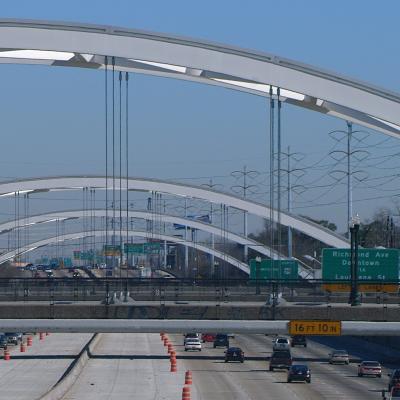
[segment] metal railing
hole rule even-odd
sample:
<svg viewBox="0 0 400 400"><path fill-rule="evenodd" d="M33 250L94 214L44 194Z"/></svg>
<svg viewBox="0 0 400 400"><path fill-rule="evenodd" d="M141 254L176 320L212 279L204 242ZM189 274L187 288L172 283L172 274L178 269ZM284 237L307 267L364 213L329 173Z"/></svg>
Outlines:
<svg viewBox="0 0 400 400"><path fill-rule="evenodd" d="M102 301L108 304L117 301L170 301L177 302L194 301L231 302L265 302L272 299L277 302L314 303L318 302L331 303L347 303L349 295L350 282L343 281L309 280L282 280L278 279L268 280L233 279L225 280L159 279L127 278L123 279L115 278L0 278L0 301L44 301L57 302L66 301L70 302L79 301ZM365 281L359 280L360 290L365 284L369 288L367 292L361 290L363 303L400 303L399 287L400 281Z"/></svg>

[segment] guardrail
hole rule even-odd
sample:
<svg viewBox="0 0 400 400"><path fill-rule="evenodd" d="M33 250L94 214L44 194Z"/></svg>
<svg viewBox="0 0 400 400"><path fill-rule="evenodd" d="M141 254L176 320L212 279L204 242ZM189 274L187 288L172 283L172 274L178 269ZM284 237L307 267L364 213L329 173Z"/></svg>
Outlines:
<svg viewBox="0 0 400 400"><path fill-rule="evenodd" d="M122 301L127 302L132 300L141 301L213 301L220 302L243 301L260 301L282 299L291 302L347 302L349 295L350 282L341 280L331 281L314 279L305 281L300 279L292 280L282 280L278 279L266 280L235 279L225 280L161 279L112 278L0 278L0 301L48 301L52 303L62 301L102 301L106 304L111 304L116 301ZM399 289L399 281L360 281L359 286L365 290L362 294L362 301L378 303L382 302L393 303L400 302Z"/></svg>

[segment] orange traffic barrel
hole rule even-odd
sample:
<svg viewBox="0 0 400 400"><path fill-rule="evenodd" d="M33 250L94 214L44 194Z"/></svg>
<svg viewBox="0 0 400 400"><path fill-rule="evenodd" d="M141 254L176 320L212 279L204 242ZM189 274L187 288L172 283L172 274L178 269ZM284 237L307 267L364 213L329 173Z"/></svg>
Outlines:
<svg viewBox="0 0 400 400"><path fill-rule="evenodd" d="M168 353L172 353L171 352L173 349L173 344L169 343L168 343L167 347L168 345Z"/></svg>
<svg viewBox="0 0 400 400"><path fill-rule="evenodd" d="M182 400L190 400L191 398L190 386L184 386L182 390Z"/></svg>
<svg viewBox="0 0 400 400"><path fill-rule="evenodd" d="M28 348L30 346L32 346L32 337L30 336L28 336L27 340L27 344Z"/></svg>
<svg viewBox="0 0 400 400"><path fill-rule="evenodd" d="M168 338L165 337L164 340L164 346L167 346L169 342Z"/></svg>
<svg viewBox="0 0 400 400"><path fill-rule="evenodd" d="M176 359L171 359L170 372L177 372L177 364Z"/></svg>
<svg viewBox="0 0 400 400"><path fill-rule="evenodd" d="M176 358L176 351L175 350L171 350L169 353L171 358Z"/></svg>
<svg viewBox="0 0 400 400"><path fill-rule="evenodd" d="M11 356L10 358L10 353L6 348L4 351L4 360L8 361L9 359L10 361Z"/></svg>
<svg viewBox="0 0 400 400"><path fill-rule="evenodd" d="M186 370L185 377L185 385L190 384L192 384L192 373L189 369L187 372Z"/></svg>
<svg viewBox="0 0 400 400"><path fill-rule="evenodd" d="M39 334L39 340L43 340L44 338L44 334L45 333L41 332Z"/></svg>
<svg viewBox="0 0 400 400"><path fill-rule="evenodd" d="M26 348L24 342L21 342L20 347L20 352L25 352L26 350Z"/></svg>
<svg viewBox="0 0 400 400"><path fill-rule="evenodd" d="M51 334L48 332L46 332L45 335L48 336Z"/></svg>

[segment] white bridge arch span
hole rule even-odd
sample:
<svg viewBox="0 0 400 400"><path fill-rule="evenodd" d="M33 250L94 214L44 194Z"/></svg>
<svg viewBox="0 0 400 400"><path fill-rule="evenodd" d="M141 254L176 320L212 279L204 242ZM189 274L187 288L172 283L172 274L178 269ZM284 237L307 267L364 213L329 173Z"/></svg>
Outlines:
<svg viewBox="0 0 400 400"><path fill-rule="evenodd" d="M231 194L220 192L202 187L187 185L165 181L151 179L137 178L128 178L128 189L142 191L165 193L186 197L200 199L218 204L224 204L231 207L245 211L249 213L263 218L268 219L270 215L270 208L263 204L243 199ZM0 198L6 196L10 196L16 193L27 193L42 192L56 190L78 190L84 188L105 189L106 185L106 178L97 176L78 176L60 177L38 178L5 182L0 183ZM282 225L291 227L330 246L338 248L345 248L350 246L348 240L330 230L308 220L285 212L281 212L281 221ZM278 213L274 209L273 216L274 220L277 221ZM109 177L108 187L112 188L112 181ZM116 190L119 190L119 179L117 179L116 186ZM124 186L121 190L125 190Z"/></svg>
<svg viewBox="0 0 400 400"><path fill-rule="evenodd" d="M193 248L212 255L226 262L248 274L249 274L249 266L245 263L240 261L233 257L204 245L172 236L163 234L154 234L152 235L148 232L133 230L129 230L129 235L144 238L153 238L158 240L174 242L175 243ZM87 237L103 237L106 235L106 231L100 231L71 233L60 236L52 237L40 240L29 244L18 249L14 249L5 253L0 256L0 264L1 264L19 255L27 253L36 249L47 245L70 240L76 240Z"/></svg>
<svg viewBox="0 0 400 400"><path fill-rule="evenodd" d="M317 112L328 114L372 128L396 137L400 135L400 95L396 93L325 70L274 55L206 41L118 27L60 22L7 19L0 19L0 62L5 63L41 64L45 65L99 69L104 69L106 56L109 64L114 56L115 69L169 77L225 87L262 96L275 95L280 87L282 100Z"/></svg>
<svg viewBox="0 0 400 400"><path fill-rule="evenodd" d="M30 216L26 218L19 219L17 228L14 219L0 224L0 235L16 229L20 229L26 227L32 227L36 225L45 223L75 219L84 217L84 210L70 210L64 211L48 213ZM174 223L186 226L190 228L196 229L219 236L221 236L221 229L212 225L191 219L171 215L157 214L157 220L163 223ZM284 256L273 250L261 243L229 231L225 231L226 239L244 246L245 245L254 250L270 258L277 259ZM147 211L134 211L128 210L128 217L133 218L144 219L150 221L154 219L154 213ZM106 209L93 209L93 217L106 217ZM124 216L126 218L126 210L123 210ZM123 234L126 234L126 230L123 229Z"/></svg>

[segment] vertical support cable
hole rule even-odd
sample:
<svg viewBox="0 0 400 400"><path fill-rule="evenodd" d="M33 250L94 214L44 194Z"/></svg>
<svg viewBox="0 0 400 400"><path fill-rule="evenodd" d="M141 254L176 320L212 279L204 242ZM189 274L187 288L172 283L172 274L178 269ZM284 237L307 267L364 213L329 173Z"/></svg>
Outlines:
<svg viewBox="0 0 400 400"><path fill-rule="evenodd" d="M289 215L291 212L291 169L290 160L291 156L290 151L290 146L288 146L288 155L287 153L288 161L287 165L288 181L288 185L287 189L288 193L288 203L287 207ZM291 259L292 257L292 229L290 225L288 225L288 239L287 237L288 245L288 250L287 248L288 258Z"/></svg>
<svg viewBox="0 0 400 400"><path fill-rule="evenodd" d="M278 86L277 91L277 119L278 117L277 126L277 165L278 172L277 177L277 211L278 215L277 216L277 233L278 239L277 244L279 264L279 271L281 271L280 264L281 257L281 253L282 249L281 248L282 241L281 232L282 234L281 225L281 104L280 93L280 89Z"/></svg>
<svg viewBox="0 0 400 400"><path fill-rule="evenodd" d="M26 210L26 217L27 221L26 230L26 242L28 246L30 242L29 239L30 220L30 216L29 197L29 193L27 193L26 196L27 201ZM28 257L27 261L29 264L30 260L30 252L28 252Z"/></svg>
<svg viewBox="0 0 400 400"><path fill-rule="evenodd" d="M129 241L129 146L128 148L129 140L129 126L128 128L129 116L128 112L129 110L128 104L129 94L129 87L128 83L129 79L129 75L126 71L125 77L126 85L126 89L125 93L126 97L125 106L126 106L125 115L126 123L125 121L126 137L126 243L130 242ZM126 262L127 266L126 273L128 279L128 253L126 253Z"/></svg>
<svg viewBox="0 0 400 400"><path fill-rule="evenodd" d="M122 73L120 70L119 75L119 234L120 256L120 279L122 276L122 263L123 259L122 246Z"/></svg>
<svg viewBox="0 0 400 400"><path fill-rule="evenodd" d="M93 268L96 262L96 238L95 231L96 233L95 222L95 190L93 187L91 190L92 196L91 200L92 200L91 204L92 218L92 236L93 234L92 249L93 255L92 262Z"/></svg>
<svg viewBox="0 0 400 400"><path fill-rule="evenodd" d="M105 238L105 242L104 251L108 243L108 58L109 57L105 56L105 111L105 135L106 157L106 169L105 167L106 173L106 180L105 184L106 192L106 202L105 231L106 233ZM107 255L105 255L106 268L108 268Z"/></svg>
<svg viewBox="0 0 400 400"><path fill-rule="evenodd" d="M18 190L17 195L17 250L18 250L17 254L21 253L20 252L20 193ZM17 258L20 259L20 257Z"/></svg>
<svg viewBox="0 0 400 400"><path fill-rule="evenodd" d="M113 183L112 185L113 189L112 190L113 194L112 195L113 201L112 205L113 209L112 226L113 234L112 241L112 245L115 246L115 236L116 232L115 223L115 57L112 57L112 173L113 177L112 179ZM115 266L115 257L114 248L113 246L112 265L114 269Z"/></svg>
<svg viewBox="0 0 400 400"><path fill-rule="evenodd" d="M270 86L270 146L270 247L273 252L274 249L274 103L272 86Z"/></svg>

